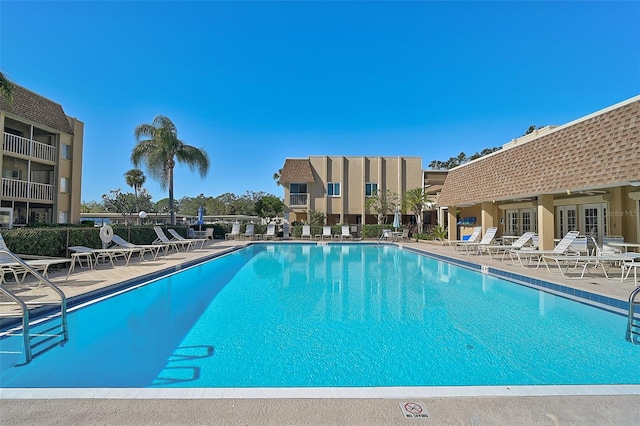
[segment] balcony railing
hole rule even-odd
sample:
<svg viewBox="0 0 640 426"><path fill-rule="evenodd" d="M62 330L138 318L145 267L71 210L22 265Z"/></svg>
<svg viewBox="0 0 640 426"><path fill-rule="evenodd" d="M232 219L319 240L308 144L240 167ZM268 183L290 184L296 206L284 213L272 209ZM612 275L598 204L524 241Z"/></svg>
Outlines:
<svg viewBox="0 0 640 426"><path fill-rule="evenodd" d="M289 206L306 206L307 202L308 194L304 193L304 194L297 193L299 194L290 194Z"/></svg>
<svg viewBox="0 0 640 426"><path fill-rule="evenodd" d="M31 157L50 162L55 163L57 158L57 151L55 146L49 145L26 138L18 136L8 133L4 133L3 148L4 151Z"/></svg>
<svg viewBox="0 0 640 426"><path fill-rule="evenodd" d="M54 201L54 186L49 184L36 183L12 179L4 178L2 180L2 198L27 199L41 201Z"/></svg>

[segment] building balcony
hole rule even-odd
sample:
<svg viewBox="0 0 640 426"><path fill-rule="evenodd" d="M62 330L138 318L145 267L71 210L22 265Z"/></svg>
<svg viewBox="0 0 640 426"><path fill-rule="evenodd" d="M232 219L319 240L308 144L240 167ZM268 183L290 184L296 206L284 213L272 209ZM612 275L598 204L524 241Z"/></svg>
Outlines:
<svg viewBox="0 0 640 426"><path fill-rule="evenodd" d="M8 133L4 133L3 146L3 151L20 155L24 157L29 157L56 164L57 158L57 150L55 146L46 144Z"/></svg>
<svg viewBox="0 0 640 426"><path fill-rule="evenodd" d="M54 186L49 184L36 183L6 178L2 178L2 198L9 199L21 199L23 200L53 202L54 200Z"/></svg>
<svg viewBox="0 0 640 426"><path fill-rule="evenodd" d="M295 194L290 194L289 201L289 207L307 207L308 198L308 194L306 193L299 193Z"/></svg>

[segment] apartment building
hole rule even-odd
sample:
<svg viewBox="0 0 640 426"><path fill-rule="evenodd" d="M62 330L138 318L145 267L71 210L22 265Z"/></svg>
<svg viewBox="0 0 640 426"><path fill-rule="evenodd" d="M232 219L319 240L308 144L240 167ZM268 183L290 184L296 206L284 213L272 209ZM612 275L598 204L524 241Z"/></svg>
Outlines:
<svg viewBox="0 0 640 426"><path fill-rule="evenodd" d="M284 187L285 213L289 215L289 222L306 221L309 210L326 213L326 224L372 224L378 222L375 213L366 210L366 199L378 191L390 191L401 196L408 190L423 187L422 159L417 157L318 156L313 156L302 159L286 159L280 177L280 182Z"/></svg>
<svg viewBox="0 0 640 426"><path fill-rule="evenodd" d="M0 158L2 184L0 196L0 224L4 227L22 226L31 223L39 222L52 223L80 223L82 161L84 123L75 118L66 115L61 105L14 83L12 100L7 99L0 93L0 126L3 130L3 140Z"/></svg>
<svg viewBox="0 0 640 426"><path fill-rule="evenodd" d="M519 235L529 230L538 233L542 249L554 248L554 239L561 238L566 232L577 230L580 234L595 237L600 243L606 239L618 238L631 243L640 243L640 95L629 99L561 126L545 128L505 144L501 150L450 170L443 187L438 202L439 208L447 210L449 223L460 223L460 219L473 218L485 229L496 226L503 235ZM449 238L454 240L471 233L471 227L449 226Z"/></svg>

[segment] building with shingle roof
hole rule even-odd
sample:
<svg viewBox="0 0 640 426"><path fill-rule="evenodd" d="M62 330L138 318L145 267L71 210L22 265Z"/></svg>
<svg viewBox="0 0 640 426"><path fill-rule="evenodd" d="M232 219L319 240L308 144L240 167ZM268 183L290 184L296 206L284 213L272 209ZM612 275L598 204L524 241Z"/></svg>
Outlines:
<svg viewBox="0 0 640 426"><path fill-rule="evenodd" d="M0 126L3 130L3 142L0 157L2 182L0 197L0 224L4 227L20 226L35 222L56 223L78 223L80 219L83 138L84 123L66 115L61 105L21 86L13 83L12 100L0 93Z"/></svg>
<svg viewBox="0 0 640 426"><path fill-rule="evenodd" d="M528 231L539 232L541 247L552 248L554 238L559 238L571 230L579 230L581 234L594 236L601 242L610 237L621 236L627 241L640 241L640 220L638 215L640 199L640 95L630 99L561 126L545 128L540 134L529 135L506 144L501 150L450 170L438 200L438 207L447 210L447 223L454 224L465 218L477 218L484 229L497 225L503 235L519 235ZM453 240L471 232L469 227L449 226L449 236Z"/></svg>

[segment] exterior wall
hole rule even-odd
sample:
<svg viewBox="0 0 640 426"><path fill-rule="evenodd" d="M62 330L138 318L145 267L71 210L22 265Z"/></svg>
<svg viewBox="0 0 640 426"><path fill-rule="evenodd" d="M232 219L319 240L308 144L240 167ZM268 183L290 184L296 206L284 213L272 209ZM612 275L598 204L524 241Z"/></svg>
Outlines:
<svg viewBox="0 0 640 426"><path fill-rule="evenodd" d="M4 208L13 209L14 225L21 225L35 220L53 223L59 222L63 211L68 223L80 223L83 140L84 123L74 118L66 117L74 134L62 132L39 123L31 122L15 115L2 111L0 115L0 129L2 129L2 149L0 155L0 175L5 176L7 170L17 171L19 178L6 183L12 185L17 183L50 185L53 196L48 199L40 199L22 195L17 195L8 188L5 194L4 179L0 201ZM8 144L5 150L6 128L22 132L21 139L47 144L48 148L56 150L54 159L49 161L30 155L12 151ZM71 159L64 158L63 145L68 145L71 150ZM63 192L60 180L68 178L69 192Z"/></svg>
<svg viewBox="0 0 640 426"><path fill-rule="evenodd" d="M365 183L378 183L378 190L389 190L400 195L410 189L422 187L422 162L420 157L375 157L313 156L309 158L315 182L308 183L308 209L325 213L330 224L341 223L371 223L373 216L366 214L365 205L366 200L365 191ZM340 183L340 196L328 196L327 191L328 182ZM290 221L306 218L301 209L293 208L288 208L290 215ZM285 200L289 199L289 188L285 187Z"/></svg>

